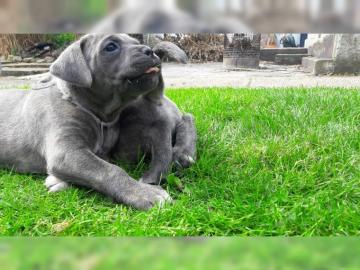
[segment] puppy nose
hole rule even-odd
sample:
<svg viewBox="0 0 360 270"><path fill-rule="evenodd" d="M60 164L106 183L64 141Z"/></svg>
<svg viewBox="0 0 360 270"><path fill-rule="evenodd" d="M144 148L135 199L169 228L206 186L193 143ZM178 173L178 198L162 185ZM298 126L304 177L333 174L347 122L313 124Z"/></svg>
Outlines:
<svg viewBox="0 0 360 270"><path fill-rule="evenodd" d="M153 56L154 54L153 50L149 47L145 46L143 49L143 53L148 56Z"/></svg>

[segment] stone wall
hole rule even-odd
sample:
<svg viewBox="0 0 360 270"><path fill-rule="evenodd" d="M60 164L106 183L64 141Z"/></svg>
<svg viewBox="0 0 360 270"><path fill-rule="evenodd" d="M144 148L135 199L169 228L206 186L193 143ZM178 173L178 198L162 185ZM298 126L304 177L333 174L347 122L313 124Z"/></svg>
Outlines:
<svg viewBox="0 0 360 270"><path fill-rule="evenodd" d="M334 51L333 57L334 59L334 73L360 73L360 34L337 34L335 38Z"/></svg>
<svg viewBox="0 0 360 270"><path fill-rule="evenodd" d="M277 54L308 54L308 49L306 48L263 48L265 49L261 49L260 56L260 60L265 61L270 61L274 62Z"/></svg>
<svg viewBox="0 0 360 270"><path fill-rule="evenodd" d="M354 73L360 73L360 34L311 34L307 43L310 54L314 60L308 59L304 62L309 64L309 61L317 61L324 62L324 60L328 61L332 61L333 71L332 73L337 74ZM315 74L321 74L321 72L314 71ZM307 68L305 65L304 67L306 70Z"/></svg>
<svg viewBox="0 0 360 270"><path fill-rule="evenodd" d="M334 49L335 34L310 34L308 38L305 43L305 45L308 49L309 56L310 55L315 57L326 58L332 58Z"/></svg>
<svg viewBox="0 0 360 270"><path fill-rule="evenodd" d="M261 34L234 34L236 35L227 34L225 39L224 54L224 59L223 61L225 68L258 68L260 60L260 46Z"/></svg>

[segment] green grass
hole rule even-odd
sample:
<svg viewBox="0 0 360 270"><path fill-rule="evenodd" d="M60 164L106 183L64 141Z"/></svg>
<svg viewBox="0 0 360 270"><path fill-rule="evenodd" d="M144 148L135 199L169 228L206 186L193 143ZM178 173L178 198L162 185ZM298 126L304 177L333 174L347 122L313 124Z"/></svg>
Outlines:
<svg viewBox="0 0 360 270"><path fill-rule="evenodd" d="M231 270L240 269L251 270L255 269L298 270L310 269L323 270L355 270L359 269L360 260L358 255L360 251L360 245L357 237L317 238L254 238L242 237L194 239L172 238L159 238L161 239L127 237L121 238L80 238L67 237L65 238L19 238L3 239L0 243L0 261L2 268L7 270L24 269L54 270L71 269L145 269L152 269L157 270L166 269L206 269L210 270L227 269Z"/></svg>
<svg viewBox="0 0 360 270"><path fill-rule="evenodd" d="M77 38L77 35L73 33L62 33L60 34L47 34L46 37L47 39L55 44L57 48L63 48L74 42Z"/></svg>
<svg viewBox="0 0 360 270"><path fill-rule="evenodd" d="M180 177L185 189L182 193L173 185L167 187L176 202L160 210L154 209L148 212L142 212L120 205L116 205L101 195L87 190L74 188L58 194L48 194L43 185L44 177L18 174L7 171L0 172L0 234L37 236L58 235L116 236L121 235L173 236L178 235L220 235L267 236L284 235L289 236L360 235L360 91L356 89L238 89L187 89L167 91L167 95L177 103L181 109L195 114L198 131L198 163L182 173ZM131 175L138 177L143 169L142 165L130 170Z"/></svg>

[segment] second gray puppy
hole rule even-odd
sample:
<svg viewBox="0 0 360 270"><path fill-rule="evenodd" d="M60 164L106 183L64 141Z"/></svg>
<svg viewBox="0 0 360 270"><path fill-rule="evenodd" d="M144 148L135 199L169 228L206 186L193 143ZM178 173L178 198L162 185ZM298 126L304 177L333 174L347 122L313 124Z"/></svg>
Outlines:
<svg viewBox="0 0 360 270"><path fill-rule="evenodd" d="M147 96L144 96L131 103L122 113L120 117L119 126L120 131L119 139L114 151L113 156L117 159L133 162L138 162L144 153L151 157L150 168L142 177L141 181L148 184L159 184L167 175L173 161L178 167L187 168L195 162L196 156L196 140L197 136L193 116L189 114L182 114L176 105L169 99L163 95L162 89L156 102Z"/></svg>

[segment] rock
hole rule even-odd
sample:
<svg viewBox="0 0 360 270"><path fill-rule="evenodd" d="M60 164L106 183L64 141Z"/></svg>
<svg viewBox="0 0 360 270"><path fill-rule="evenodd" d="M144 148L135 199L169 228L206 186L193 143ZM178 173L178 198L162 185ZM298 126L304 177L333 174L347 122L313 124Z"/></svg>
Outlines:
<svg viewBox="0 0 360 270"><path fill-rule="evenodd" d="M21 62L23 63L11 63L3 64L3 68L7 67L10 68L48 68L50 67L50 63L27 63Z"/></svg>
<svg viewBox="0 0 360 270"><path fill-rule="evenodd" d="M30 57L28 58L24 58L23 61L25 63L30 63L35 62L35 58Z"/></svg>
<svg viewBox="0 0 360 270"><path fill-rule="evenodd" d="M7 61L12 62L20 62L22 61L22 57L19 56L9 55L7 59Z"/></svg>
<svg viewBox="0 0 360 270"><path fill-rule="evenodd" d="M45 59L39 59L35 62L38 63L46 63Z"/></svg>
<svg viewBox="0 0 360 270"><path fill-rule="evenodd" d="M14 58L14 62L21 62L22 61L22 57L18 56L15 56Z"/></svg>
<svg viewBox="0 0 360 270"><path fill-rule="evenodd" d="M161 37L160 37L156 34L148 34L144 36L144 40L145 44L151 47L152 48L156 46L156 45L162 41Z"/></svg>
<svg viewBox="0 0 360 270"><path fill-rule="evenodd" d="M44 58L46 64L47 63L53 63L55 60L55 58L50 56L48 56Z"/></svg>
<svg viewBox="0 0 360 270"><path fill-rule="evenodd" d="M326 75L334 73L334 62L332 58L328 58L308 57L304 57L302 60L302 65L304 72L312 73L314 75Z"/></svg>
<svg viewBox="0 0 360 270"><path fill-rule="evenodd" d="M173 61L179 62L185 64L188 62L188 58L185 52L176 45L170 42L165 41L161 41L153 48L154 52L162 59L166 57L168 60Z"/></svg>
<svg viewBox="0 0 360 270"><path fill-rule="evenodd" d="M46 73L50 70L47 68L19 68L3 67L1 75L4 76L25 76L39 74Z"/></svg>
<svg viewBox="0 0 360 270"><path fill-rule="evenodd" d="M55 58L55 59L59 57L59 56L63 51L64 49L59 48L61 49L52 50L50 53L51 56Z"/></svg>

